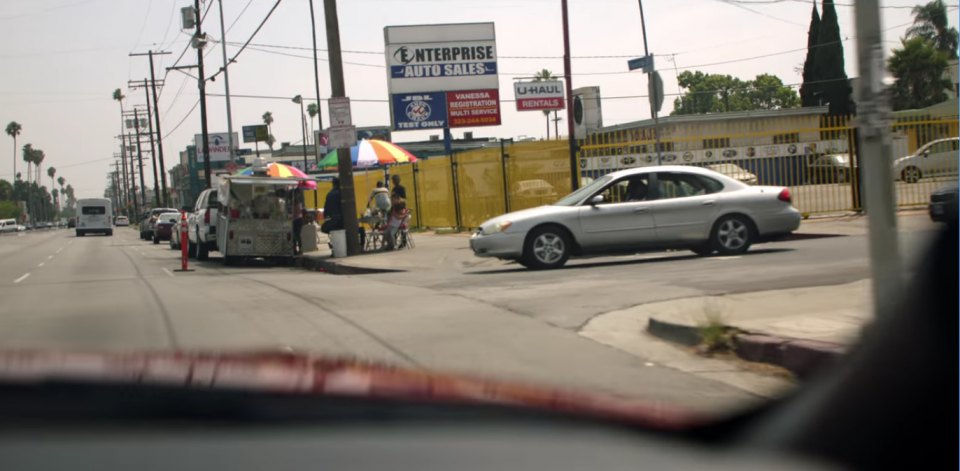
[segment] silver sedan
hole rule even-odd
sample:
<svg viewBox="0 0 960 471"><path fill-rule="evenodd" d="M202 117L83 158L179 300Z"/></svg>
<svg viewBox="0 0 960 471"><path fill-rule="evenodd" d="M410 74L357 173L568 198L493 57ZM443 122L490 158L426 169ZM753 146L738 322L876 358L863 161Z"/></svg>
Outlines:
<svg viewBox="0 0 960 471"><path fill-rule="evenodd" d="M622 253L669 248L687 248L704 257L716 252L722 255L742 254L754 243L773 239L790 233L799 227L802 215L792 206L790 191L785 187L750 186L711 170L689 166L663 166L632 169L611 173L595 180L553 204L506 214L484 222L469 241L476 256L515 260L529 268L538 269L558 268L564 265L570 256L610 253Z"/></svg>

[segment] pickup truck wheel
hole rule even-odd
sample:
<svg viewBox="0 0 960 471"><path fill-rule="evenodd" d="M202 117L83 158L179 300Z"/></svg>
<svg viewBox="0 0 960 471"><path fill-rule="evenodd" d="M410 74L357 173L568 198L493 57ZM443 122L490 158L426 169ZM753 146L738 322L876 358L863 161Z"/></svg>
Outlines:
<svg viewBox="0 0 960 471"><path fill-rule="evenodd" d="M208 260L209 256L209 249L207 243L201 240L199 236L199 228L197 228L197 232L196 255L197 260L202 261Z"/></svg>

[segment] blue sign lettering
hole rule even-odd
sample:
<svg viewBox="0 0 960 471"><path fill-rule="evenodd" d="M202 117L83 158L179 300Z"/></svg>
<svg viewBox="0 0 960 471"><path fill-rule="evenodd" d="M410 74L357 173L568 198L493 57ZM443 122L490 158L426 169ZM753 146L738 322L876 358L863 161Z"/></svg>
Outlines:
<svg viewBox="0 0 960 471"><path fill-rule="evenodd" d="M497 62L474 62L472 63L446 63L422 64L394 65L390 67L391 71L391 77L396 79L419 78L446 77L497 75Z"/></svg>

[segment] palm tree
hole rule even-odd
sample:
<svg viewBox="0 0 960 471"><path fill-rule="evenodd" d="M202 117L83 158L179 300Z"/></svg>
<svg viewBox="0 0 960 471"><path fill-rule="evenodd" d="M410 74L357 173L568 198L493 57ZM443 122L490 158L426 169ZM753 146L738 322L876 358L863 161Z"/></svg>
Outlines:
<svg viewBox="0 0 960 471"><path fill-rule="evenodd" d="M52 166L47 169L47 174L51 180L51 188L55 188L54 176L55 178L56 171L55 167Z"/></svg>
<svg viewBox="0 0 960 471"><path fill-rule="evenodd" d="M556 78L552 72L547 69L543 69L534 75L534 80L535 82L552 80ZM549 140L550 132L550 110L543 110L543 113L546 119L547 140Z"/></svg>
<svg viewBox="0 0 960 471"><path fill-rule="evenodd" d="M39 188L41 181L40 168L43 160L45 159L45 152L39 149L36 149L36 153L34 159L34 165L36 166L35 177L36 183Z"/></svg>
<svg viewBox="0 0 960 471"><path fill-rule="evenodd" d="M63 188L66 181L66 179L62 176L61 176L57 178L57 182L60 188L60 194L62 195L64 192Z"/></svg>
<svg viewBox="0 0 960 471"><path fill-rule="evenodd" d="M32 169L31 165L35 158L36 151L33 149L32 144L28 143L23 146L22 153L22 157L23 161L27 164L28 170L28 175L26 181L28 185L28 190L30 184L32 181Z"/></svg>
<svg viewBox="0 0 960 471"><path fill-rule="evenodd" d="M55 209L58 213L59 211L60 206L59 197L59 193L58 189L55 188L51 190L51 194L53 198L54 202Z"/></svg>
<svg viewBox="0 0 960 471"><path fill-rule="evenodd" d="M922 6L915 6L912 11L914 18L913 26L907 29L906 38L919 37L933 43L938 50L947 54L949 58L957 58L958 32L956 28L949 27L946 6L942 0L934 0Z"/></svg>
<svg viewBox="0 0 960 471"><path fill-rule="evenodd" d="M16 142L17 136L21 133L22 127L20 124L14 121L10 121L6 127L6 133L13 138L14 146L13 145L14 153L13 163L14 173L15 177L17 175L16 164L17 157L16 159L17 146Z"/></svg>
<svg viewBox="0 0 960 471"><path fill-rule="evenodd" d="M313 120L319 113L319 107L317 103L312 103L307 105L306 110L310 118L311 136L314 136L314 131Z"/></svg>
<svg viewBox="0 0 960 471"><path fill-rule="evenodd" d="M270 138L272 138L272 124L274 121L272 114L272 112L268 111L262 115L262 119L264 123L268 126L268 134L267 143L271 150L271 152L273 148L273 144L274 140Z"/></svg>

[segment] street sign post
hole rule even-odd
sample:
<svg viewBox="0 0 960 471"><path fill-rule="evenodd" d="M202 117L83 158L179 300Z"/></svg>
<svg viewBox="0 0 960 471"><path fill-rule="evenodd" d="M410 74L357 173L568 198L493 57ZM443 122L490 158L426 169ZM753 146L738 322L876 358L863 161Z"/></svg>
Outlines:
<svg viewBox="0 0 960 471"><path fill-rule="evenodd" d="M648 92L651 109L658 113L662 108L664 99L663 84L660 74L655 70L650 76L648 83Z"/></svg>
<svg viewBox="0 0 960 471"><path fill-rule="evenodd" d="M339 149L349 148L355 145L357 141L355 126L339 126L337 127L332 127L328 129L328 148Z"/></svg>
<svg viewBox="0 0 960 471"><path fill-rule="evenodd" d="M629 70L633 70L642 69L646 73L651 73L654 69L654 55L647 55L639 58L631 59L627 61Z"/></svg>
<svg viewBox="0 0 960 471"><path fill-rule="evenodd" d="M330 126L335 127L350 126L352 123L349 97L333 97L329 99L329 111L331 122Z"/></svg>

